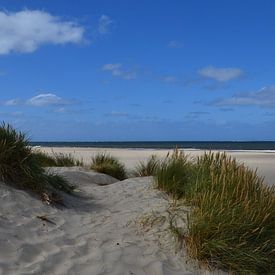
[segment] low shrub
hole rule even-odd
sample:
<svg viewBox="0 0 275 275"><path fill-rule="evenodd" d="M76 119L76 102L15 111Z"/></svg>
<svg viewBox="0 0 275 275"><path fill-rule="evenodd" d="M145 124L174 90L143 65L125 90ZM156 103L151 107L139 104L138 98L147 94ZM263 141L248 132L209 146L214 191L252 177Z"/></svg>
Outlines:
<svg viewBox="0 0 275 275"><path fill-rule="evenodd" d="M136 177L142 177L151 176L155 176L157 173L159 166L159 161L155 155L150 156L146 162L142 161L139 162L139 163L134 169L131 174Z"/></svg>
<svg viewBox="0 0 275 275"><path fill-rule="evenodd" d="M107 174L115 178L120 180L124 180L126 177L126 172L125 168L123 164L119 162L119 160L112 156L104 153L99 153L92 158L92 162L90 168L98 172L102 173Z"/></svg>

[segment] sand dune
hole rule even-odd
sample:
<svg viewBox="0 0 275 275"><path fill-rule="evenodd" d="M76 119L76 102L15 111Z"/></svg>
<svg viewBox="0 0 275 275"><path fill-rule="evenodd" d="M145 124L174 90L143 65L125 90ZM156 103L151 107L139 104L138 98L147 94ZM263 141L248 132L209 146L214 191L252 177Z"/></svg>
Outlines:
<svg viewBox="0 0 275 275"><path fill-rule="evenodd" d="M140 149L125 149L103 148L83 148L61 147L56 147L52 148L48 147L42 147L41 150L48 153L56 152L57 153L69 153L78 158L83 160L88 165L91 161L91 157L100 152L107 152L118 158L125 164L128 169L132 169L138 162L138 161L145 160L151 155L154 154L161 158L165 157L168 152L172 152L172 150L168 150ZM257 169L259 175L265 178L265 182L270 185L275 184L275 151L252 151L226 151L226 153L236 158L239 162L243 163L253 169ZM191 157L195 157L200 155L205 152L202 150L184 150L185 153Z"/></svg>
<svg viewBox="0 0 275 275"><path fill-rule="evenodd" d="M53 207L47 206L24 191L14 189L0 182L0 199L1 207L0 224L0 274L10 275L21 274L115 274L135 275L146 274L150 275L169 274L204 274L209 272L199 270L195 264L182 257L186 255L176 254L172 236L167 230L168 226L167 221L155 224L152 228L148 227L145 231L139 224L143 217L149 217L153 213L163 215L169 206L169 200L166 195L152 188L152 178L135 178L117 182L114 178L93 172L89 172L82 168L53 168L52 171L66 176L69 181L77 185L78 189L77 196L65 195L66 208L60 209ZM43 218L47 218L46 222Z"/></svg>

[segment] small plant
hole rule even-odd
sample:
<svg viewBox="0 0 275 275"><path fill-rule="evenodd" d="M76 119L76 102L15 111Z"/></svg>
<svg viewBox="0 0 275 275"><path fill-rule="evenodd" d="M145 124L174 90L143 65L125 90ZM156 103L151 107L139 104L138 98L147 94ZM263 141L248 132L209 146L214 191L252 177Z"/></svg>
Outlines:
<svg viewBox="0 0 275 275"><path fill-rule="evenodd" d="M0 127L0 181L18 188L25 189L36 193L42 197L46 195L50 202L52 196L57 190L61 190L65 192L70 192L74 189L63 178L57 175L47 175L41 165L39 161L37 161L37 157L32 151L26 136L22 133L17 131L9 125L2 123Z"/></svg>
<svg viewBox="0 0 275 275"><path fill-rule="evenodd" d="M170 157L169 155L159 164L159 168L157 171L155 179L156 179L156 183L158 188L165 191L170 194L175 198L181 198L185 193L186 187L189 182L189 177L191 176L192 168L191 163L187 160L187 156L182 152L176 149Z"/></svg>
<svg viewBox="0 0 275 275"><path fill-rule="evenodd" d="M152 155L147 161L147 162L140 161L138 165L136 166L132 172L132 175L136 177L142 177L151 176L155 176L158 170L159 166L159 161L155 155Z"/></svg>
<svg viewBox="0 0 275 275"><path fill-rule="evenodd" d="M53 153L52 155L48 155L48 154L41 152L37 151L33 153L38 162L40 163L42 167L66 167L79 166L83 166L83 162L79 160L76 160L71 154Z"/></svg>
<svg viewBox="0 0 275 275"><path fill-rule="evenodd" d="M92 162L90 168L98 172L102 173L107 174L115 178L120 180L124 180L126 177L126 173L124 165L121 163L114 157L110 155L103 153L99 153L92 158Z"/></svg>
<svg viewBox="0 0 275 275"><path fill-rule="evenodd" d="M56 162L56 166L61 167L66 167L79 166L83 166L83 162L79 160L77 160L70 154L64 154L60 153L58 154L54 153L54 155L53 155Z"/></svg>
<svg viewBox="0 0 275 275"><path fill-rule="evenodd" d="M42 152L38 151L34 151L33 153L33 157L35 158L37 162L39 162L42 167L51 167L56 166L56 159L54 157Z"/></svg>

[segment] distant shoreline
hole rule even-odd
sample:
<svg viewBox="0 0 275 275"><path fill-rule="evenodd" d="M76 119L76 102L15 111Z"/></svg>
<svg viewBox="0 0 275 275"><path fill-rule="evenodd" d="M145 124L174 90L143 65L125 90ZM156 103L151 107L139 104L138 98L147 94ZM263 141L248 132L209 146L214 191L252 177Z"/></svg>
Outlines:
<svg viewBox="0 0 275 275"><path fill-rule="evenodd" d="M267 152L275 150L275 141L193 141L195 142L189 141L148 141L142 141L138 142L31 142L30 144L33 146L50 147L89 148L101 148L108 149L106 148L129 149L172 149L176 148L188 150L220 150L241 151L245 151L249 150L258 151L266 150Z"/></svg>

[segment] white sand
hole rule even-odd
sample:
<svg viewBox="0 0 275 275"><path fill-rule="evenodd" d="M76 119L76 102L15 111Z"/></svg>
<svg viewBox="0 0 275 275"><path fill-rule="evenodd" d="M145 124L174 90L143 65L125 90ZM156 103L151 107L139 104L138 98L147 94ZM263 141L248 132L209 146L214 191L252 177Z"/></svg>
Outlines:
<svg viewBox="0 0 275 275"><path fill-rule="evenodd" d="M117 182L114 178L80 168L52 168L51 170L66 177L72 183L76 184L79 190L77 197L66 195L64 200L66 208L58 209L44 204L27 193L10 187L0 182L0 274L6 275L27 274L49 274L53 275L74 274L94 275L99 274L137 275L142 274L154 275L165 274L207 274L211 272L200 270L195 262L188 259L184 249L176 254L175 243L168 229L168 219L171 202L165 194L153 188L152 183L152 178L135 178ZM88 164L92 156L99 151L107 151L125 163L128 169L133 168L139 160L144 160L153 153L160 157L166 157L168 150L139 150L117 149L71 148L54 148L54 152L70 153L83 160ZM252 168L258 167L259 173L265 176L270 184L274 178L274 153L256 152L231 152L229 153ZM203 154L200 150L186 152L192 156ZM36 216L45 216L55 224L41 220ZM183 230L186 228L185 217L179 221ZM43 148L44 151L51 152L51 148ZM224 274L217 271L211 273Z"/></svg>
<svg viewBox="0 0 275 275"><path fill-rule="evenodd" d="M47 147L42 147L41 150L50 153L53 151L57 153L70 153L77 158L82 159L88 165L91 161L91 157L100 152L107 152L118 158L125 164L128 169L131 169L139 162L137 161L146 160L150 155L155 154L159 157L165 157L170 150L137 149L129 149L97 148L80 148L58 147L51 148ZM258 174L263 177L265 177L265 182L270 185L275 184L275 151L225 151L230 155L236 158L240 162L241 162L253 169L258 169ZM184 152L192 157L198 156L203 154L204 150L184 150Z"/></svg>
<svg viewBox="0 0 275 275"><path fill-rule="evenodd" d="M171 234L167 231L168 225L167 221L158 222L152 227L147 223L143 223L147 230L141 230L140 221L145 221L147 217L155 217L165 215L169 202L165 194L152 188L152 178L136 178L114 183L115 179L93 172L89 172L79 168L55 168L54 171L66 176L72 183L76 183L79 189L79 197L65 196L66 209L59 209L48 206L23 191L17 190L0 183L0 202L1 206L0 223L0 274L6 275L27 274L82 274L86 275L106 274L133 275L146 274L150 275L169 274L173 275L182 274L208 274L209 272L200 270L185 257L175 254L175 249ZM45 216L55 224L41 220L36 216ZM101 186L107 182L111 185Z"/></svg>

